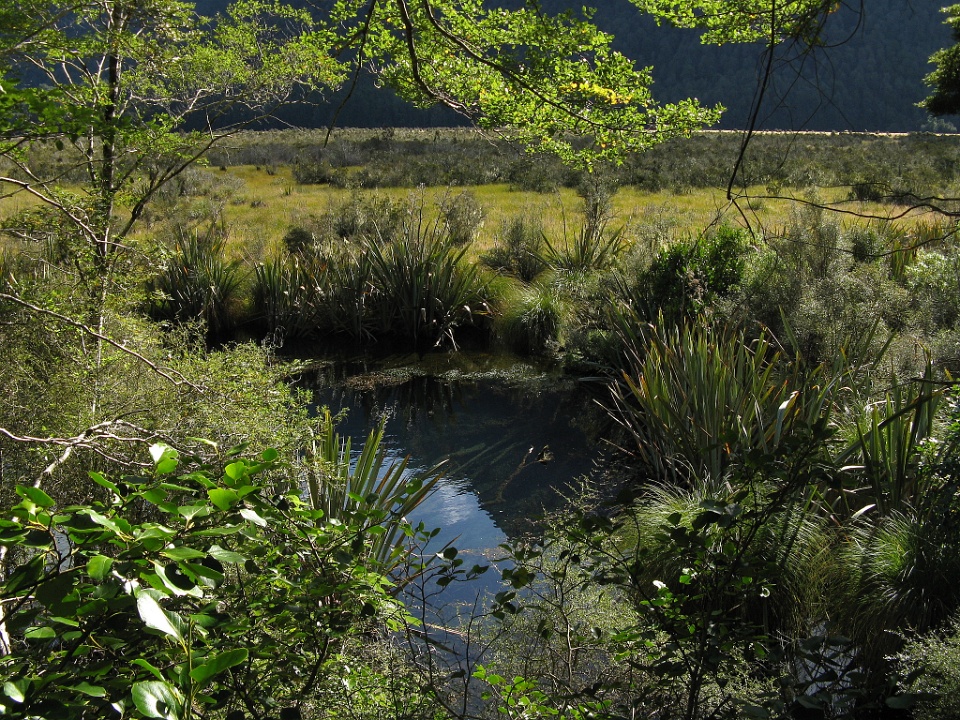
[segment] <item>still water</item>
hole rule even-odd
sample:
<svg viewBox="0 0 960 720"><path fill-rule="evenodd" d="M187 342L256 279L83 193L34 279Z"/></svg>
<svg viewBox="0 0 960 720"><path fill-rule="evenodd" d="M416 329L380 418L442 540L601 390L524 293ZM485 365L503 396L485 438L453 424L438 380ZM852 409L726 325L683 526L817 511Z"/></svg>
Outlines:
<svg viewBox="0 0 960 720"><path fill-rule="evenodd" d="M340 435L353 437L353 448L359 448L372 427L386 414L386 443L396 458L410 457L409 465L415 472L445 461L444 474L435 491L409 519L442 529L438 541L452 541L460 551L488 557L505 540L536 529L535 521L548 511L558 508L572 487L600 461L604 450L597 437L604 415L593 399L590 388L577 381L525 366L496 369L474 366L465 371L461 367L453 368L394 365L380 368L339 366L335 371L322 371L312 383L317 405L327 405L333 413L345 408L347 417L339 426Z"/></svg>

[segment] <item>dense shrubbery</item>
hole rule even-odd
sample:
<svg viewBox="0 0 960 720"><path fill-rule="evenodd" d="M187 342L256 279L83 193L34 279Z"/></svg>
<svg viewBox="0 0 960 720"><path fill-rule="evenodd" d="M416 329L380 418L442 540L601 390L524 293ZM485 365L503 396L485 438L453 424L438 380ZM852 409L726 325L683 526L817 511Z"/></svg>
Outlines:
<svg viewBox="0 0 960 720"><path fill-rule="evenodd" d="M390 545L378 551L384 537L422 538L390 512L392 505L424 492L419 481L405 481L389 491L364 497L326 512L303 502L299 485L273 449L251 458L238 447L204 465L160 444L152 448L154 470L149 477L90 474L105 500L79 506L58 502L36 485L17 486L20 501L0 523L6 568L0 587L3 603L2 666L5 681L0 702L5 717L76 718L117 713L172 720L209 716L260 717L279 710L281 717L296 717L358 702L336 691L336 681L348 673L393 678L382 686L382 700L415 714L429 699L404 673L383 667L357 650L378 633L399 630L411 620L394 598L382 562L398 555ZM349 488L349 455L331 457ZM354 711L377 712L373 697ZM389 699L390 688L404 695Z"/></svg>
<svg viewBox="0 0 960 720"><path fill-rule="evenodd" d="M478 326L488 312L488 293L478 268L463 261L469 242L463 241L472 231L470 218L457 218L449 206L434 223L428 224L418 206L373 205L368 215L366 202L358 199L329 225L328 234L318 235L296 227L284 238L289 256L258 266L254 287L254 312L275 340L343 336L357 343L376 340L421 351L448 343L456 346L456 330L466 325ZM463 199L465 212L476 220L475 208Z"/></svg>
<svg viewBox="0 0 960 720"><path fill-rule="evenodd" d="M960 279L954 223L840 223L810 194L778 234L764 237L722 224L696 237L677 237L667 217L616 225L608 201L630 166L613 174L542 179L579 186L583 210L567 237L548 234L530 209L506 220L493 247L476 258L475 232L485 213L472 194L450 192L427 222L422 201L398 202L358 191L322 215L299 217L277 241L278 255L245 271L229 260L225 226L205 223L223 199L214 173L191 175L160 200L190 217L158 266L120 248L107 271L64 229L30 213L7 220L9 230L44 230L43 243L12 245L0 262L0 314L1 380L11 399L0 408L4 521L0 521L5 637L17 651L1 658L8 680L0 697L8 716L79 716L123 703L127 714L180 717L189 706L214 718L242 707L247 714L379 715L530 716L789 717L810 710L824 717L872 717L919 701L923 712L950 717L949 700L923 694L954 683L957 548L958 410L944 401L960 362ZM470 656L452 676L448 659L461 647L435 626L412 630L409 656L382 642L381 631L410 627L385 573L417 562L404 543L420 534L399 520L431 483L407 485L402 467L387 467L375 443L352 459L327 414L313 419L269 348L293 340L324 338L424 351L462 341L467 326L521 354L541 355L607 380L615 443L628 451L615 504L601 490L550 523L543 544L513 546L489 614L476 612L456 634L484 645L483 668ZM846 177L856 193L889 180L861 160L895 151L884 140L840 152L826 139L840 164L779 166L763 155L746 164L756 181L781 191L789 177ZM637 163L659 163L657 179L678 190L717 174L705 146L729 142L717 135ZM392 156L401 140L385 136L365 145L335 144L321 156L332 172L360 178L363 154ZM235 327L271 342L208 348L200 339ZM426 594L469 575L450 547ZM161 447L155 476L143 461L143 447L160 440L180 449L183 468ZM934 181L919 165L907 164L909 193ZM221 449L245 444L278 449L258 458ZM72 541L69 567L57 536ZM478 685L492 702L471 704ZM138 316L145 306L162 324Z"/></svg>
<svg viewBox="0 0 960 720"><path fill-rule="evenodd" d="M229 151L218 150L209 157L212 165L294 166L298 183L327 183L340 187L403 187L507 183L519 189L548 192L560 187L577 187L586 174L566 168L555 158L542 155L522 155L506 141L480 137L472 130L341 130L327 145L317 133L290 131L250 134ZM742 164L736 185L765 187L774 196L783 188L848 186L854 199L893 202L929 196L932 189L947 187L957 183L958 151L952 138L924 134L901 137L848 134L793 135L786 133L754 136ZM611 170L618 183L653 191L667 190L683 192L688 189L726 186L742 142L737 133L706 133L687 139L669 141L644 153L628 156L622 166Z"/></svg>

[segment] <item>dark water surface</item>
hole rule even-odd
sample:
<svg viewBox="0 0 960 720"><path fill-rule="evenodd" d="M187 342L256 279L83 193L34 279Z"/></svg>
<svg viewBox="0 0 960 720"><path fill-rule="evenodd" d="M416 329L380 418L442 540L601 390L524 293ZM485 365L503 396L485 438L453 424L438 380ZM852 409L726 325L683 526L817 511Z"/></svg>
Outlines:
<svg viewBox="0 0 960 720"><path fill-rule="evenodd" d="M449 361L433 358L432 365L396 363L376 367L344 364L324 369L311 381L317 406L327 405L333 413L346 408L348 417L339 425L340 434L352 437L355 451L383 415L388 416L385 438L391 453L400 458L409 455L411 469L423 469L446 460L444 476L433 495L418 508L411 520L442 529L438 540L453 540L460 551L486 555L507 539L535 529L535 519L563 504L563 494L600 461L603 449L597 438L604 416L586 384L525 365L493 367L494 361L453 355Z"/></svg>

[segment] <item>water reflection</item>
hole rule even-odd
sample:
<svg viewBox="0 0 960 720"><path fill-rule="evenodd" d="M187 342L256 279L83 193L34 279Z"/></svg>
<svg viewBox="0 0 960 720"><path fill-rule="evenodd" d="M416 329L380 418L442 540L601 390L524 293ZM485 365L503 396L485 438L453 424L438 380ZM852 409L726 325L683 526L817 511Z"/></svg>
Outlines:
<svg viewBox="0 0 960 720"><path fill-rule="evenodd" d="M594 434L602 416L586 389L571 380L544 376L519 381L491 375L444 377L366 372L319 384L314 391L317 404L348 411L339 431L354 438L354 448L359 446L372 426L384 415L388 416L386 438L389 448L399 457L410 455L410 467L422 469L447 460L445 476L434 495L422 504L413 520L442 529L442 539L458 538L456 547L482 553L498 546L505 539L533 529L533 520L562 503L562 494L578 477L588 474L602 452Z"/></svg>

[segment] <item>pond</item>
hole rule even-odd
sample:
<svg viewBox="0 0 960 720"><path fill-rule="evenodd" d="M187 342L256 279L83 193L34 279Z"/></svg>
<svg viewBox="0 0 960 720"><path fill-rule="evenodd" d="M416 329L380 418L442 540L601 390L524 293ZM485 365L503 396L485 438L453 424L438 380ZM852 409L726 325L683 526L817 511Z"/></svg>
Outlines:
<svg viewBox="0 0 960 720"><path fill-rule="evenodd" d="M606 416L595 401L596 387L535 366L495 357L458 354L411 362L404 357L374 364L365 362L325 365L308 383L315 392L315 404L328 406L333 413L345 408L347 417L338 425L341 434L352 437L356 449L383 415L387 416L386 441L390 450L398 459L409 455L412 470L422 470L445 460L444 474L435 491L409 519L442 529L437 540L452 543L462 552L489 557L503 541L536 529L535 519L561 506L567 493L604 458L606 450L599 440Z"/></svg>

